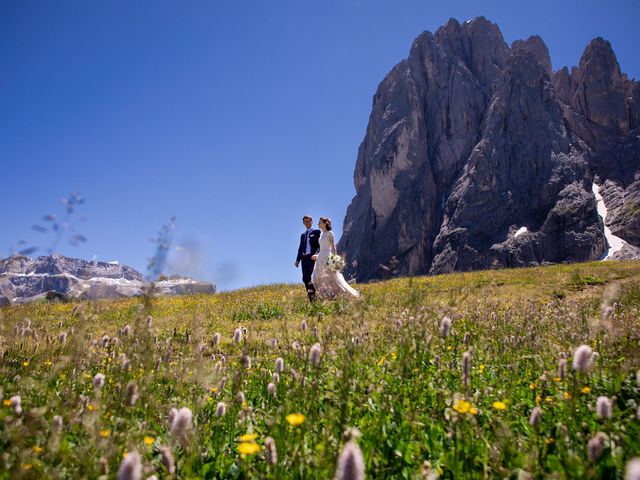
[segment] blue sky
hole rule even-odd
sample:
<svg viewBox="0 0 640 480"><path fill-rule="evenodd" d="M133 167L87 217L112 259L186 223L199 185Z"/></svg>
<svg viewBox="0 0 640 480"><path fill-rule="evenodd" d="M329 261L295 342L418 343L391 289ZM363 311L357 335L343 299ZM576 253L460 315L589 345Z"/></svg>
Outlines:
<svg viewBox="0 0 640 480"><path fill-rule="evenodd" d="M172 264L181 271L216 282L222 290L276 282L299 282L300 272L293 267L302 214L332 216L339 237L346 208L355 192L352 179L357 149L365 131L375 88L392 66L407 55L414 38L423 30L434 30L452 17L462 21L482 14L499 25L507 42L539 33L550 49L554 68L576 64L589 40L600 35L611 42L624 72L640 78L637 26L640 3L634 0L613 2L585 0L523 2L505 1L304 0L278 1L70 1L50 2L6 0L0 3L0 119L1 205L0 256L6 256L18 240L47 247L51 237L31 230L45 213L62 213L61 198L77 189L87 200L80 210L86 217L78 229L89 240L77 248L63 242L58 251L69 256L125 263L144 272L155 247L149 240L175 215L177 240L195 254L190 262L174 253Z"/></svg>

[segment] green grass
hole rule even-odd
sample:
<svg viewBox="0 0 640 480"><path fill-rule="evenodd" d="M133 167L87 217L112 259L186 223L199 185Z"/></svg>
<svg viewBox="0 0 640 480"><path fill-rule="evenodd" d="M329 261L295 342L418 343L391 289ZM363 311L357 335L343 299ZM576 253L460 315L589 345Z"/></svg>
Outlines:
<svg viewBox="0 0 640 480"><path fill-rule="evenodd" d="M0 310L0 378L3 401L20 394L23 412L17 416L10 405L0 405L0 478L114 478L125 452L139 451L146 475L170 478L158 450L168 445L176 460L176 478L333 478L338 455L355 427L369 478L422 478L428 469L442 478L516 478L526 472L536 478L621 478L626 461L640 454L639 388L635 376L640 364L640 262L597 262L584 264L476 272L393 280L359 286L363 300L308 303L302 285L271 285L213 295L16 306ZM187 406L193 413L193 424L186 439L173 438L167 418L170 409ZM572 352L585 343L599 354L589 375L571 371ZM588 459L587 442L600 430L608 437L599 459ZM597 397L613 398L613 418L600 420L594 411ZM260 452L244 455L239 452L241 434L255 433ZM283 357L285 367L272 398L267 392L277 357ZM265 438L274 438L279 459L274 466L265 460ZM309 351L314 342L323 347L320 366L309 365ZM471 351L471 373L469 385L462 379L462 356ZM451 336L439 336L439 323L446 314L454 321ZM134 406L126 405L127 384L136 384L139 397ZM530 413L537 404L544 412L538 429L529 424ZM569 357L566 377L559 379L558 362L562 351ZM285 421L289 413L304 413L304 422L296 427ZM107 380L100 393L93 386L93 376L102 372ZM63 416L63 429L58 433L51 427L54 415ZM231 341L235 328L247 329L240 343ZM227 404L226 416L215 417L218 401ZM614 307L613 316L601 318L605 306ZM220 345L210 344L215 332L221 333ZM58 338L62 331L68 334L64 344ZM242 391L245 403L235 400ZM130 324L131 334L121 333ZM249 369L242 358L251 358Z"/></svg>

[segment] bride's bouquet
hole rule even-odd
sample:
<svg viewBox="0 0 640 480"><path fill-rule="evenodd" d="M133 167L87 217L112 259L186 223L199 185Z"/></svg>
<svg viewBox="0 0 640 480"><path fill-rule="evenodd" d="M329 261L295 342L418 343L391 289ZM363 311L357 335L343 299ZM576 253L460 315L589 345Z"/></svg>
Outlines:
<svg viewBox="0 0 640 480"><path fill-rule="evenodd" d="M344 258L339 255L335 254L331 254L328 259L327 264L329 269L335 272L341 272L345 266L345 262Z"/></svg>

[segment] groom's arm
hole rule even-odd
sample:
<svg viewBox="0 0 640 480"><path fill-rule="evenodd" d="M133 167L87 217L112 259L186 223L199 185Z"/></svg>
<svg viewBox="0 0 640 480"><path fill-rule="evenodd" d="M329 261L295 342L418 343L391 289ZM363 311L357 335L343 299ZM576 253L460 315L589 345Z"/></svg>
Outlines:
<svg viewBox="0 0 640 480"><path fill-rule="evenodd" d="M296 266L299 264L302 258L304 252L304 248L302 236L300 242L300 243L296 259Z"/></svg>

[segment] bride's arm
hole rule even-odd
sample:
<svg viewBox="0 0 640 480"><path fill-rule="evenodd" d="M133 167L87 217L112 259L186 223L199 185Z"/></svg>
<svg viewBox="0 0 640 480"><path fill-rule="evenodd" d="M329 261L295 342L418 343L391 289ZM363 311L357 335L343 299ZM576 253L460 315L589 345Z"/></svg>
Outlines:
<svg viewBox="0 0 640 480"><path fill-rule="evenodd" d="M334 237L333 232L328 232L330 233L329 240L330 238L330 242L331 250L334 255L338 255L337 254L336 248L334 242Z"/></svg>

